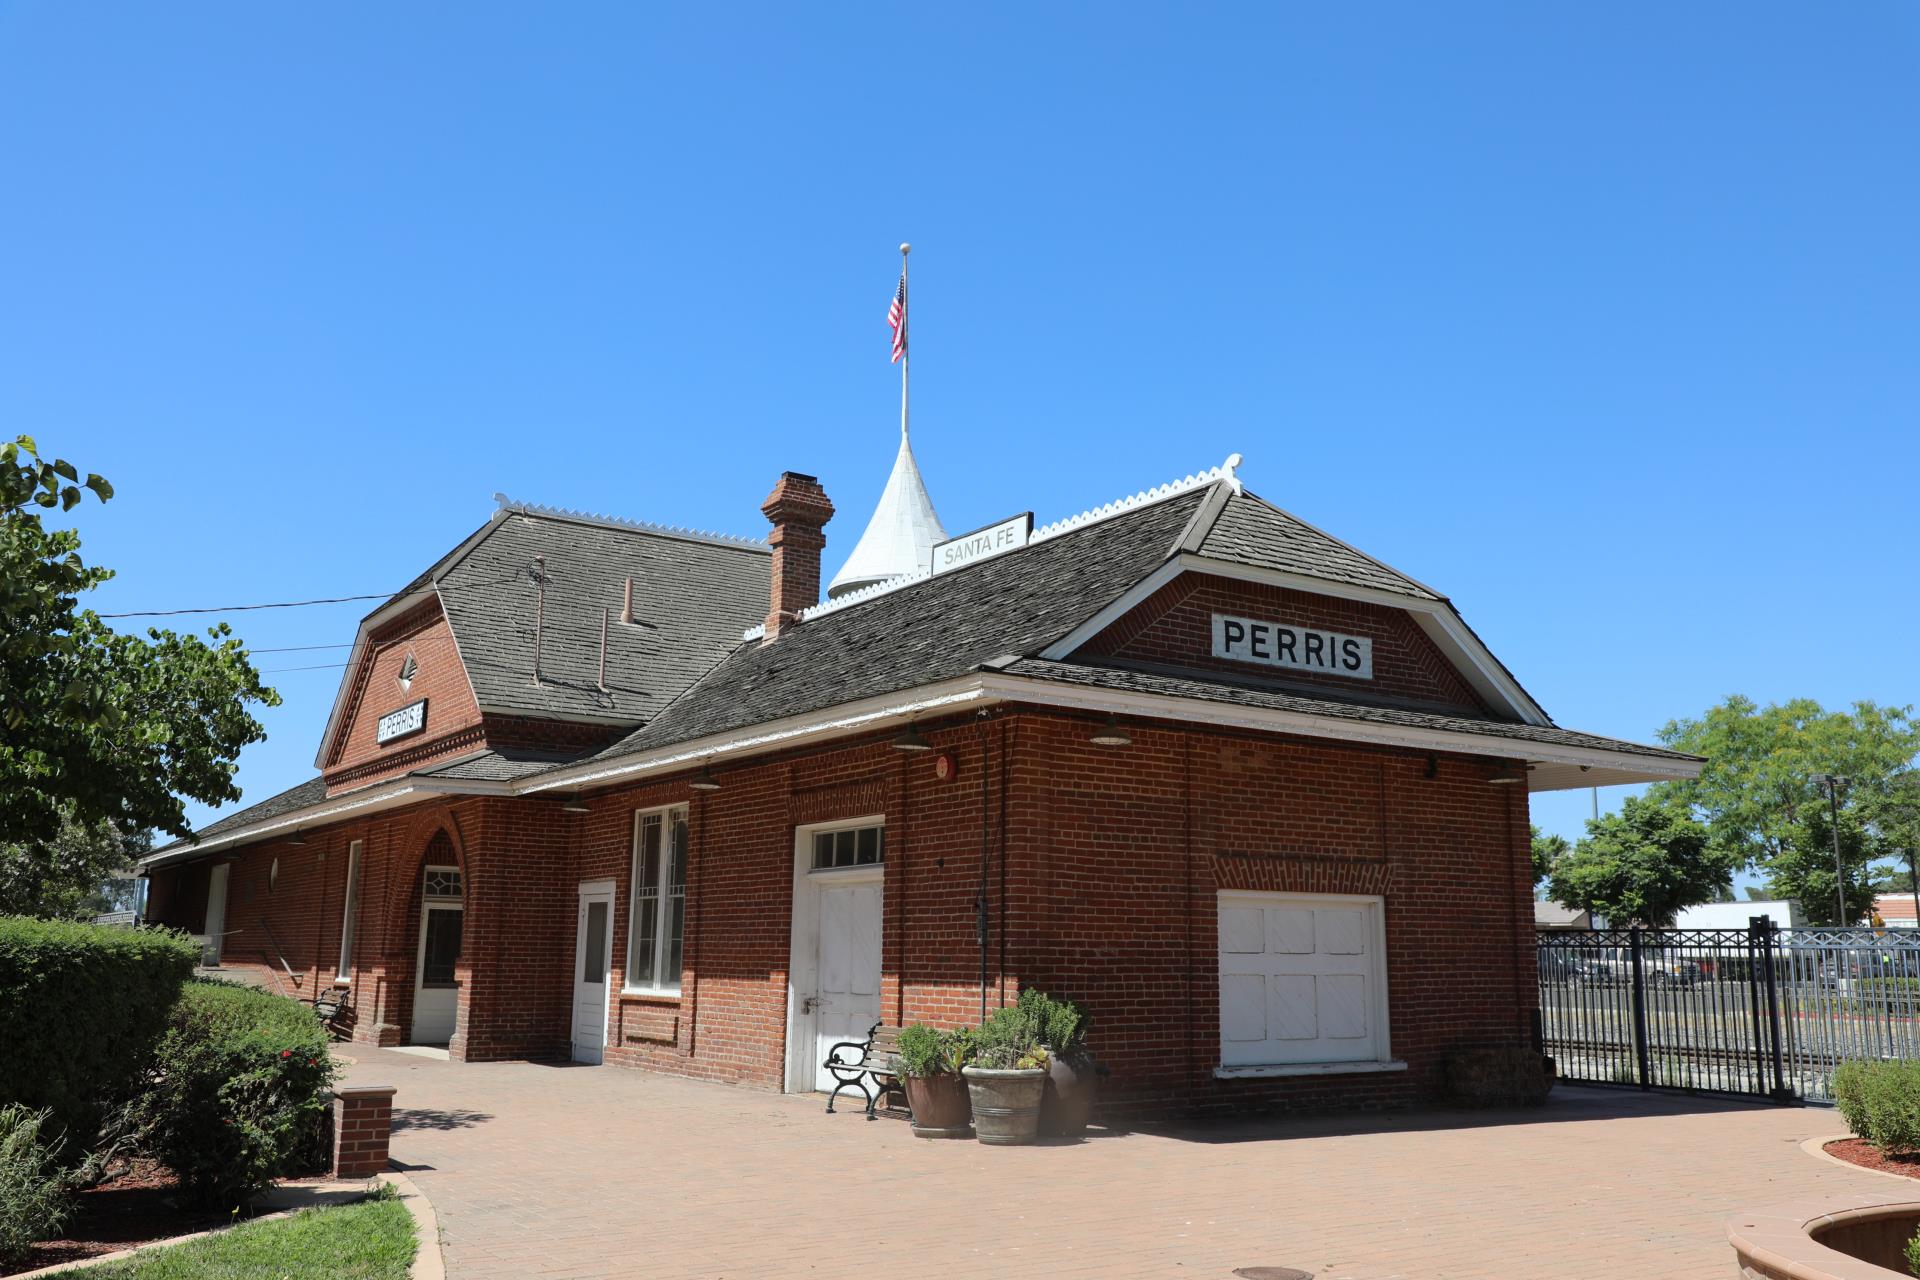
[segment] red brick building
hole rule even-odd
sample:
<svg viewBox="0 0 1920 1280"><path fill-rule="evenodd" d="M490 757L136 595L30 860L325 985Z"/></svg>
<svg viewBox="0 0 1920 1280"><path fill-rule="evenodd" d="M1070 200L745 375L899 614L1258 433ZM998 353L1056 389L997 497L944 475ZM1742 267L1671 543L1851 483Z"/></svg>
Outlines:
<svg viewBox="0 0 1920 1280"><path fill-rule="evenodd" d="M821 558L833 505L811 476L783 474L763 509L773 529L761 543L512 504L364 622L309 780L150 857L150 918L201 934L219 964L305 999L336 985L349 993L358 1041L447 1044L454 1058L570 1057L787 1090L814 1089L825 1045L879 1022L965 1022L1032 984L1083 1002L1114 1102L1155 1109L1395 1103L1431 1093L1450 1049L1528 1043L1535 995L1528 792L1692 776L1696 759L1557 728L1441 595L1246 492L1229 465L1039 529L1026 517L945 540L903 440L900 463L860 550L857 588L820 604Z"/></svg>

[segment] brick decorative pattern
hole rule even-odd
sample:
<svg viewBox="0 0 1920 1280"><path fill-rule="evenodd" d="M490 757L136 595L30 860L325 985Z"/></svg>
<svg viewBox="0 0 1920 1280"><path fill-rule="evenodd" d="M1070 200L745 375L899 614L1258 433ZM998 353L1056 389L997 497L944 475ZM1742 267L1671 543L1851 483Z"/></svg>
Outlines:
<svg viewBox="0 0 1920 1280"><path fill-rule="evenodd" d="M389 1142L395 1089L391 1086L362 1085L339 1088L334 1095L335 1136L332 1175L336 1180L354 1180L371 1178L386 1170L389 1157Z"/></svg>
<svg viewBox="0 0 1920 1280"><path fill-rule="evenodd" d="M332 790L415 769L431 760L471 752L479 742L480 716L451 631L437 600L429 600L373 633L357 660L343 720L323 769ZM382 745L375 741L378 718L424 697L428 702L425 732ZM407 689L402 689L397 678L409 653L418 667Z"/></svg>
<svg viewBox="0 0 1920 1280"><path fill-rule="evenodd" d="M1078 650L1075 660L1166 667L1226 674L1310 690L1393 700L1399 704L1473 714L1488 714L1484 702L1404 610L1198 573L1185 573L1168 583ZM1373 641L1373 679L1363 681L1336 675L1279 668L1211 657L1212 615L1217 612L1367 637Z"/></svg>

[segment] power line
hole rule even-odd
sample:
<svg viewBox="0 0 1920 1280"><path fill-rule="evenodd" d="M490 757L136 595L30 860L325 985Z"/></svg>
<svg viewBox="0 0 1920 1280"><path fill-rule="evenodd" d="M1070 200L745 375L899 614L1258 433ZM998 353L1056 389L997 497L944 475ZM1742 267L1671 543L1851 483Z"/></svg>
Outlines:
<svg viewBox="0 0 1920 1280"><path fill-rule="evenodd" d="M263 675L281 673L343 668L352 664L342 663L321 664L310 666L303 666L287 668L263 669L257 673Z"/></svg>
<svg viewBox="0 0 1920 1280"><path fill-rule="evenodd" d="M236 612L327 605L343 603L393 599L401 593L389 591L340 597L214 607L182 608L104 613L95 615L102 619L119 619ZM433 584L434 590L441 594L489 589L516 584L524 579L516 576L455 586L443 583ZM549 571L546 581L555 585L591 585L554 575Z"/></svg>
<svg viewBox="0 0 1920 1280"><path fill-rule="evenodd" d="M361 595L297 601L201 608L186 608L97 614L102 619L173 616L195 614L222 613L323 605L391 598L394 593L384 592Z"/></svg>
<svg viewBox="0 0 1920 1280"><path fill-rule="evenodd" d="M248 653L269 653L298 652L356 647L355 642L341 642L343 643L263 648L249 648Z"/></svg>

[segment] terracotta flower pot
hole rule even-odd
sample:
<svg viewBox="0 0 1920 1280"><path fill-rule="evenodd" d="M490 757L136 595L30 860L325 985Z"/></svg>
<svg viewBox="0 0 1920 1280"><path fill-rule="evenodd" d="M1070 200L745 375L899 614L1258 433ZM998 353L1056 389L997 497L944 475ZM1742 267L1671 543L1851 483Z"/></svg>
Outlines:
<svg viewBox="0 0 1920 1280"><path fill-rule="evenodd" d="M926 1077L905 1077L903 1081L912 1115L912 1132L918 1137L932 1139L972 1137L971 1108L967 1083L958 1073L944 1073Z"/></svg>
<svg viewBox="0 0 1920 1280"><path fill-rule="evenodd" d="M1049 1061L1040 1114L1040 1134L1050 1137L1080 1138L1084 1135L1099 1088L1099 1069L1090 1057L1067 1058L1055 1055Z"/></svg>
<svg viewBox="0 0 1920 1280"><path fill-rule="evenodd" d="M1034 1143L1038 1133L1040 1105L1047 1077L1046 1069L993 1069L968 1066L963 1069L971 1101L976 1135L982 1143L994 1145L1022 1145Z"/></svg>

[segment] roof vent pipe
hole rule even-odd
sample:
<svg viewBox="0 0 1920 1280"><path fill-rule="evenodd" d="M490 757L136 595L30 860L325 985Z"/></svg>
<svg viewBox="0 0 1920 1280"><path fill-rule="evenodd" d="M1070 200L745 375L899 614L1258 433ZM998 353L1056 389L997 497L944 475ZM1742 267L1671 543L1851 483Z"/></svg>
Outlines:
<svg viewBox="0 0 1920 1280"><path fill-rule="evenodd" d="M544 555L536 555L534 572L537 588L536 624L533 660L533 684L538 687L542 682L541 665L543 639L545 587L546 580Z"/></svg>
<svg viewBox="0 0 1920 1280"><path fill-rule="evenodd" d="M607 692L606 673L610 611L603 609L603 613L600 643L600 657L597 687L601 693Z"/></svg>
<svg viewBox="0 0 1920 1280"><path fill-rule="evenodd" d="M625 581L622 618L623 624L630 624L634 623L633 602L633 578L629 575Z"/></svg>

